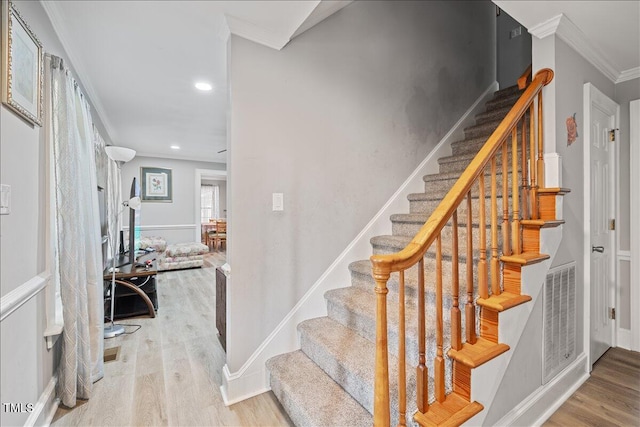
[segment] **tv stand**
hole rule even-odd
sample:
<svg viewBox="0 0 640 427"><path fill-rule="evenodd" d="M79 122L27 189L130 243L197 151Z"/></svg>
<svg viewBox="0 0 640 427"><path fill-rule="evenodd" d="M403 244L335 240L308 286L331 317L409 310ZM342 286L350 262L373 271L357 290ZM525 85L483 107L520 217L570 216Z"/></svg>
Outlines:
<svg viewBox="0 0 640 427"><path fill-rule="evenodd" d="M119 266L115 274L115 302L114 319L129 317L148 314L151 318L155 317L158 306L156 286L156 282L157 268L154 253L150 253L140 257L134 264L127 264ZM111 289L112 273L108 267L103 273L104 287L105 317L110 316L111 298ZM151 264L148 268L142 267L137 267L138 263L144 264L147 260L152 260Z"/></svg>

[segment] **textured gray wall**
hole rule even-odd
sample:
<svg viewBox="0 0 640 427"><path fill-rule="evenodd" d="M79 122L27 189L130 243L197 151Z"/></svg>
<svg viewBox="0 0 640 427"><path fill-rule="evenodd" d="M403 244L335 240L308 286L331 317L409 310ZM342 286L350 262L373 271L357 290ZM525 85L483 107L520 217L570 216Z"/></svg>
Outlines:
<svg viewBox="0 0 640 427"><path fill-rule="evenodd" d="M495 78L495 8L491 2L355 2L292 41L281 51L275 51L232 35L229 66L231 102L229 158L230 223L228 256L232 271L228 300L229 326L227 362L232 373L238 370L254 351L457 120ZM284 193L284 212L271 211L272 193Z"/></svg>
<svg viewBox="0 0 640 427"><path fill-rule="evenodd" d="M517 80L531 63L532 41L531 36L527 29L502 10L496 18L497 32L496 30L497 44L497 79L500 88L504 88L512 86L516 84ZM510 31L521 26L521 35L510 39Z"/></svg>

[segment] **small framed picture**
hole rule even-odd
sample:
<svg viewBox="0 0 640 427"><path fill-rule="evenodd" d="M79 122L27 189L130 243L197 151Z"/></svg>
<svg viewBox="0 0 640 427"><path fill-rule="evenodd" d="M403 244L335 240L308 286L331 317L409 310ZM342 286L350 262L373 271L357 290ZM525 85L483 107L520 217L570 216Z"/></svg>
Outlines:
<svg viewBox="0 0 640 427"><path fill-rule="evenodd" d="M141 167L141 195L142 201L151 202L172 202L172 170L170 169L153 167Z"/></svg>
<svg viewBox="0 0 640 427"><path fill-rule="evenodd" d="M43 67L44 57L42 45L20 14L16 8L14 3L9 0L0 0L0 6L2 25L1 43L2 49L1 67L2 102L28 122L37 126L42 126L43 94Z"/></svg>

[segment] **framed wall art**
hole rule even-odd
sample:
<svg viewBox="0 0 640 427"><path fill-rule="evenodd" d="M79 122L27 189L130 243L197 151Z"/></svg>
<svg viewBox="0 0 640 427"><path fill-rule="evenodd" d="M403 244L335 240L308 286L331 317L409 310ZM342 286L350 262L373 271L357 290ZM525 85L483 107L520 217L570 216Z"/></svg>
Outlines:
<svg viewBox="0 0 640 427"><path fill-rule="evenodd" d="M0 0L1 21L2 25L1 37L2 49L1 68L2 102L29 123L40 126L42 125L43 94L43 66L44 55L42 45L20 14L11 0Z"/></svg>
<svg viewBox="0 0 640 427"><path fill-rule="evenodd" d="M142 197L142 201L151 202L172 202L172 169L149 167L141 167L141 185L142 189L141 193Z"/></svg>

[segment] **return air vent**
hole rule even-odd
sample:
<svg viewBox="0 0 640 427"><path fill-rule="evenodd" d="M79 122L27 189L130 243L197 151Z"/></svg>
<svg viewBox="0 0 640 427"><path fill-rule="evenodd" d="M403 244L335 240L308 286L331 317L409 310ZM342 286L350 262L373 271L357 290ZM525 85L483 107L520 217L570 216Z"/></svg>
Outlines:
<svg viewBox="0 0 640 427"><path fill-rule="evenodd" d="M576 358L576 300L575 277L575 262L551 269L547 275L544 288L543 325L543 384L545 384L571 363Z"/></svg>

